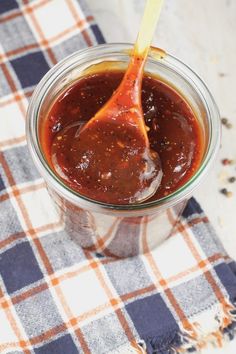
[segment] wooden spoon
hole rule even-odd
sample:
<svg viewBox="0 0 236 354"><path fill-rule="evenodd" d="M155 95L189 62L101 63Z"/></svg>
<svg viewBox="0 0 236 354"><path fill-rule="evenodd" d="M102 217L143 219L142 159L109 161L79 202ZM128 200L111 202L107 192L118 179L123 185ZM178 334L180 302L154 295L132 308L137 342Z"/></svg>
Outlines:
<svg viewBox="0 0 236 354"><path fill-rule="evenodd" d="M147 0L146 6L139 33L129 65L120 85L108 101L82 128L72 142L72 149L77 152L70 160L71 173L78 186L81 193L93 199L107 203L118 204L140 203L151 197L159 187L162 176L161 164L158 154L150 149L146 126L144 120L141 101L141 87L144 67L157 21L159 17L163 0Z"/></svg>

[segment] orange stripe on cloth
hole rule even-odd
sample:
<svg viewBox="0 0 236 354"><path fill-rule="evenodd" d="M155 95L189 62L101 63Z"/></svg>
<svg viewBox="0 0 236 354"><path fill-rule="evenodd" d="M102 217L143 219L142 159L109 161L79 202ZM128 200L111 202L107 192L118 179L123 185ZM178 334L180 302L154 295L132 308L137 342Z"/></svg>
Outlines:
<svg viewBox="0 0 236 354"><path fill-rule="evenodd" d="M9 70L8 69L6 64L4 63L0 63L0 65L7 81L12 92L14 96L15 102L17 102L17 103L24 119L25 115L26 117L26 111L27 111L25 107L22 102L21 97L16 93L17 89L13 79L12 78Z"/></svg>
<svg viewBox="0 0 236 354"><path fill-rule="evenodd" d="M29 7L26 3L25 8L26 8L30 10L35 10L43 6L49 2L51 0L38 0L38 1L34 3L35 2L29 3ZM24 0L23 1L24 3Z"/></svg>
<svg viewBox="0 0 236 354"><path fill-rule="evenodd" d="M33 49L39 48L39 44L35 43L27 45L26 45L22 47L12 50L8 52L3 53L5 54L0 54L0 62L8 59L13 56L20 54L24 54L23 53Z"/></svg>
<svg viewBox="0 0 236 354"><path fill-rule="evenodd" d="M90 353L89 347L88 346L83 335L82 331L78 328L75 331L74 326L78 325L77 324L77 320L73 318L73 314L71 311L69 306L66 301L62 291L59 285L52 282L52 284L56 293L57 293L58 299L67 317L67 327L70 328L68 329L73 328L76 335L79 341L84 352L85 353Z"/></svg>
<svg viewBox="0 0 236 354"><path fill-rule="evenodd" d="M3 23L11 20L17 17L22 16L22 12L19 8L19 10L13 10L15 11L7 15L1 15L0 22L1 23ZM48 0L41 0L34 4L34 3L30 5L30 9L35 9L39 8L45 4L48 3ZM27 8L27 5L25 5L25 8Z"/></svg>
<svg viewBox="0 0 236 354"><path fill-rule="evenodd" d="M84 336L81 330L79 329L81 328L77 328L75 331L75 333L80 342L82 348L84 352L84 353L88 354L86 353L90 354L91 352L84 338ZM73 324L73 321L72 322Z"/></svg>
<svg viewBox="0 0 236 354"><path fill-rule="evenodd" d="M15 241L26 237L26 236L25 232L21 231L23 232L19 232L9 236L7 239L0 241L0 249L1 249L14 242Z"/></svg>
<svg viewBox="0 0 236 354"><path fill-rule="evenodd" d="M81 331L79 327L78 328L79 322L80 322L85 320L89 318L92 318L97 314L105 310L110 308L110 303L106 303L106 304L98 306L92 310L88 311L81 315L77 317L73 317L68 321L62 324L50 329L35 337L30 338L30 342L28 341L23 341L21 340L17 343L11 343L4 345L7 347L17 346L24 347L32 345L36 345L43 342L44 341L48 341L52 339L54 337L72 327L73 327L75 333L79 339L84 353L90 353L90 351L85 341ZM0 349L2 348L0 344Z"/></svg>
<svg viewBox="0 0 236 354"><path fill-rule="evenodd" d="M63 38L63 36L72 32L77 29L81 30L82 28L90 22L94 20L95 19L91 16L87 16L85 20L80 20L80 19L71 27L54 36L49 39L49 43L51 44L53 43L59 39ZM91 44L92 46L92 43Z"/></svg>
<svg viewBox="0 0 236 354"><path fill-rule="evenodd" d="M67 329L67 325L68 324L64 323L52 328L45 332L37 336L30 339L30 343L31 341L32 345L35 345L41 343L44 341L47 341L53 337L54 337L59 334L66 331Z"/></svg>
<svg viewBox="0 0 236 354"><path fill-rule="evenodd" d="M83 36L88 46L92 46L92 41L89 36L86 30L82 30L83 26L85 26L88 22L94 20L93 16L89 16L85 19L80 19L78 12L70 0L67 0L66 4L71 12L75 20L75 25L69 28L49 39L46 39L40 25L35 16L33 10L37 8L32 6L29 2L29 0L23 0L25 7L22 11L29 15L36 31L37 31L40 40L38 43L38 45L45 48L53 65L57 64L57 60L50 45L57 40L63 38L67 34L73 31L78 28ZM48 2L48 1L41 3L40 7Z"/></svg>
<svg viewBox="0 0 236 354"><path fill-rule="evenodd" d="M36 345L42 343L43 341L47 341L61 333L66 331L67 329L67 324L61 324L47 331L36 337L31 338L29 343L29 341L20 340L19 342L9 343L8 343L1 345L0 343L0 350L8 349L13 347L18 349L19 347L24 350L24 352L25 354L29 354L32 352L24 348L30 347L28 346L32 345Z"/></svg>
<svg viewBox="0 0 236 354"><path fill-rule="evenodd" d="M48 273L49 274L53 273L53 269L45 252L39 240L39 239L36 238L37 236L36 232L33 227L29 217L28 213L24 204L20 196L20 191L15 187L14 187L14 191L13 194L21 212L23 218L28 230L28 234L32 239L37 249L45 267ZM12 186L16 185L15 181L8 165L5 159L3 154L0 151L0 162L1 162L9 183Z"/></svg>
<svg viewBox="0 0 236 354"><path fill-rule="evenodd" d="M23 340L23 334L22 334L20 329L17 325L16 319L14 317L10 309L11 307L11 302L10 304L8 300L5 300L5 301L1 303L1 306L13 331L19 341L18 344L22 349L24 354L29 354L30 352L29 350L25 349L25 347L30 345L30 342L28 341ZM1 351L7 347L9 345L5 344L0 345L0 351ZM1 289L1 293L3 293L2 291Z"/></svg>
<svg viewBox="0 0 236 354"><path fill-rule="evenodd" d="M2 149L8 146L10 147L15 146L24 142L26 142L26 139L25 134L24 136L8 139L1 142L0 143L0 149Z"/></svg>
<svg viewBox="0 0 236 354"><path fill-rule="evenodd" d="M191 273L198 271L200 269L198 265L195 266L190 268L183 272L178 273L178 274L165 279L166 280L161 279L160 282L163 286L163 290L168 289L168 285L172 282L179 280ZM126 301L129 299L135 298L146 293L151 292L156 290L156 286L154 284L144 288L140 289L121 296L119 297L123 300L121 301ZM208 261L212 263L218 261L218 260L222 260L225 258L220 254L216 254L208 258Z"/></svg>
<svg viewBox="0 0 236 354"><path fill-rule="evenodd" d="M13 297L12 298L12 302L14 305L23 301L45 290L49 288L48 284L44 283L42 284L37 286L24 292L24 293L17 295Z"/></svg>
<svg viewBox="0 0 236 354"><path fill-rule="evenodd" d="M40 227L33 229L32 227L27 230L11 235L7 238L4 240L0 241L0 248L1 250L4 246L5 247L13 242L18 239L25 238L27 234L33 235L32 236L32 238L37 235L37 233L51 230L53 228L57 228L61 226L62 226L63 222L60 217L59 222L52 223L44 225ZM18 188L14 185L9 193L5 193L4 195L0 196L0 202L12 197L12 196L15 197L30 192L45 188L46 185L45 182L42 182L38 184L33 184L29 186L22 187L21 189ZM9 169L6 165L6 161L4 162L3 160L3 164L8 171L8 176L9 178L9 173L11 174ZM14 179L11 179L10 183L14 183ZM4 155L0 155L0 162L1 160L1 156L3 156Z"/></svg>
<svg viewBox="0 0 236 354"><path fill-rule="evenodd" d="M201 268L201 270L204 269L200 267L200 265L201 262L197 264L197 265L187 269L184 271L177 274L166 279L166 282L169 284L178 280L180 280L189 274L192 273L199 271ZM224 260L224 256L221 254L215 254L204 261L205 265L207 265L207 262L213 263L219 260Z"/></svg>
<svg viewBox="0 0 236 354"><path fill-rule="evenodd" d="M108 257L114 257L117 259L121 258L117 256L112 254L109 249L106 249L106 245L105 244L106 242L110 237L112 233L116 227L119 222L120 222L121 218L116 218L104 236L100 236L97 232L94 234L94 238L96 238L96 243L93 245L86 248L89 251L98 252L102 252ZM95 231L97 229L96 222L96 221L93 214L88 212L89 215L91 220L91 229L92 227Z"/></svg>
<svg viewBox="0 0 236 354"><path fill-rule="evenodd" d="M168 219L171 224L173 227L172 231L171 232L171 236L175 235L177 233L182 231L180 230L191 228L191 227L200 223L208 223L209 221L209 219L205 216L201 217L197 217L193 219L188 221L186 225L184 227L180 222L180 221L179 217L174 217L170 209L167 210Z"/></svg>
<svg viewBox="0 0 236 354"><path fill-rule="evenodd" d="M27 236L27 234L33 234L31 233L35 232L35 237L37 237L36 235L42 232L46 232L51 230L55 228L59 228L63 225L63 221L60 220L60 221L53 223L47 224L34 229L30 229L11 235L7 238L6 239L1 241L0 244L0 249L9 245L13 242L19 239L28 237ZM32 235L32 238L34 238L34 235Z"/></svg>
<svg viewBox="0 0 236 354"><path fill-rule="evenodd" d="M42 189L44 189L46 186L46 184L43 180L42 182L35 184L37 183L32 182L33 184L21 187L17 187L16 185L13 185L10 191L7 193L10 198L16 191L22 195L23 194L35 191Z"/></svg>
<svg viewBox="0 0 236 354"><path fill-rule="evenodd" d="M21 347L22 350L24 346L23 346L19 344L21 342L12 342L8 343L0 344L0 353L5 352L3 351L9 350L7 353L11 353L10 350L11 350L12 351L14 350L15 352L15 349ZM30 350L24 349L23 353L27 354L31 354Z"/></svg>
<svg viewBox="0 0 236 354"><path fill-rule="evenodd" d="M132 332L126 319L121 310L116 308L116 305L121 302L121 298L115 299L114 300L113 295L106 282L99 267L95 265L94 267L94 265L90 268L93 269L100 283L107 295L109 299L114 312L116 315L120 323L123 328L126 335L130 343L133 343L135 340L134 336ZM92 256L91 255L89 251L84 250L86 255L87 259L91 261L90 266L94 263L99 265L101 261L94 261Z"/></svg>
<svg viewBox="0 0 236 354"><path fill-rule="evenodd" d="M147 260L157 280L157 284L162 287L168 299L173 307L181 322L184 328L192 333L194 337L195 333L193 327L188 319L185 315L184 312L174 296L172 292L168 287L168 285L167 281L163 278L161 273L157 266L157 265L149 249L147 241L147 220L143 225L143 246L144 256Z"/></svg>
<svg viewBox="0 0 236 354"><path fill-rule="evenodd" d="M0 24L6 22L7 22L13 19L22 15L23 14L19 11L17 11L10 14L6 15L5 16L1 15L0 20Z"/></svg>
<svg viewBox="0 0 236 354"><path fill-rule="evenodd" d="M28 14L31 19L32 22L37 33L40 38L41 43L46 47L46 50L53 65L54 63L54 66L57 62L57 60L52 50L49 46L49 43L47 39L45 38L42 30L39 23L36 18L33 11L34 9L29 2L29 0L23 0L23 3L28 6L24 7L26 8L22 8L22 12ZM47 3L46 1L45 4Z"/></svg>
<svg viewBox="0 0 236 354"><path fill-rule="evenodd" d="M88 318L92 318L93 317L98 313L110 307L110 303L108 303L98 307L79 316L74 318L72 316L70 320L47 331L38 336L30 338L30 341L23 341L21 340L17 343L6 344L5 347L11 347L14 345L15 347L19 346L22 347L26 347L32 345L36 345L43 342L44 341L48 341L50 340L57 335L69 329L73 328L74 331L79 340L84 353L90 353L90 352L89 348L79 327L78 328L78 323ZM1 345L0 344L0 349L2 349Z"/></svg>
<svg viewBox="0 0 236 354"><path fill-rule="evenodd" d="M57 286L63 281L69 279L85 272L91 270L91 266L85 265L78 270L73 272L69 272L57 277L51 276L51 283L53 287ZM129 299L135 298L140 295L142 295L146 293L151 292L156 290L156 286L154 284L147 287L125 294L121 296L117 299L113 299L113 305L117 306L117 304L120 304L119 298L123 301L127 301ZM13 297L12 298L12 303L15 304L20 302L35 294L36 294L48 288L48 284L42 284ZM186 275L192 272L199 270L199 266L194 266L196 267L189 268L186 272L182 272L165 280L161 279L160 282L163 286L163 290L165 290L170 282L175 281L182 278ZM214 262L221 259L224 259L223 255L217 254L208 258L209 262ZM0 297L1 301L0 305L5 302L4 294L0 292ZM92 268L98 267L97 263L93 262ZM68 318L70 319L74 316L68 311L69 315Z"/></svg>
<svg viewBox="0 0 236 354"><path fill-rule="evenodd" d="M209 260L202 260L202 259L197 249L194 244L191 240L190 236L187 230L181 222L179 228L180 233L185 241L195 259L196 259L201 269L205 267L209 264ZM223 305L228 306L228 305L225 300L224 296L220 288L217 284L214 278L209 270L205 272L203 272L203 274L214 292L219 302L223 301Z"/></svg>
<svg viewBox="0 0 236 354"><path fill-rule="evenodd" d="M51 278L53 285L58 284L58 283L68 279L70 279L81 274L90 270L91 270L91 266L93 269L100 266L99 265L96 261L92 261L94 262L87 264L76 270L72 271L68 271L68 272L61 275L56 276L52 275ZM101 259L100 262L102 264L108 264L116 261L116 259ZM86 247L86 251L87 253L87 249Z"/></svg>
<svg viewBox="0 0 236 354"><path fill-rule="evenodd" d="M173 216L172 212L170 208L168 208L166 212L167 214L168 219L170 223L173 227L175 226L178 218Z"/></svg>
<svg viewBox="0 0 236 354"><path fill-rule="evenodd" d="M153 285L151 285L147 287L140 289L137 290L120 296L120 297L122 301L126 301L130 299L135 298L141 295L143 295L147 293L149 293L153 291L156 291L156 287L153 283Z"/></svg>
<svg viewBox="0 0 236 354"><path fill-rule="evenodd" d="M0 62L2 62L8 60L12 57L21 54L23 54L33 49L43 48L47 49L60 39L62 40L64 36L75 31L77 29L81 30L86 24L94 20L95 19L91 16L87 16L85 20L81 20L79 21L74 25L69 28L68 28L54 36L53 36L48 39L47 46L45 44L45 40L30 44L4 53L5 54L0 54Z"/></svg>
<svg viewBox="0 0 236 354"><path fill-rule="evenodd" d="M24 94L19 93L19 90L17 94L17 95L14 96L10 98L5 100L5 97L1 97L0 104L0 108L8 105L18 101L18 100L22 100L31 96L33 92L33 90L29 89L25 89L24 92Z"/></svg>
<svg viewBox="0 0 236 354"><path fill-rule="evenodd" d="M69 9L70 10L73 17L74 17L75 21L77 24L80 23L81 19L77 10L73 4L71 0L67 0L67 4ZM81 33L83 36L88 46L92 46L93 44L91 39L88 33L85 28L85 30L82 30ZM79 28L78 24L77 27Z"/></svg>

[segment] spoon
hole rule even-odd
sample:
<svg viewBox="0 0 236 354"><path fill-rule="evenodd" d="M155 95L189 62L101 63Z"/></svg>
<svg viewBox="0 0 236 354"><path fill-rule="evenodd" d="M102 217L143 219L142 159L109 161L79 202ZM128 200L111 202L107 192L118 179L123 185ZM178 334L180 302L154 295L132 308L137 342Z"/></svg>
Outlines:
<svg viewBox="0 0 236 354"><path fill-rule="evenodd" d="M160 13L163 0L147 0L145 9L140 29L127 70L119 86L105 105L83 126L77 132L71 144L71 149L77 153L69 157L69 162L67 167L58 166L54 155L54 168L64 176L68 174L73 176L73 182L81 193L92 199L103 202L115 204L126 204L143 202L155 194L160 184L163 175L159 155L150 149L146 126L143 115L141 99L141 89L144 67L154 32Z"/></svg>

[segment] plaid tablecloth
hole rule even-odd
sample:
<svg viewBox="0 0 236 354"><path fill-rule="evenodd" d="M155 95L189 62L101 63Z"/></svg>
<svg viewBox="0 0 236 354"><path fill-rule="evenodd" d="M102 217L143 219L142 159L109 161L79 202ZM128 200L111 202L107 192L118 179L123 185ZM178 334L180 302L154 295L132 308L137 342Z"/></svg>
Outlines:
<svg viewBox="0 0 236 354"><path fill-rule="evenodd" d="M235 303L236 299L236 267L234 262L228 257L203 212L194 199L190 200L175 231L167 241L154 251L141 256L120 260L96 255L80 248L63 229L62 223L47 192L43 181L35 169L27 150L25 135L25 119L28 100L36 84L52 65L77 49L103 42L103 38L84 1L68 0L18 0L0 0L0 221L0 353L72 354L77 353L160 353L164 354L199 349L210 343L221 345L226 338L232 339L235 333L236 321Z"/></svg>

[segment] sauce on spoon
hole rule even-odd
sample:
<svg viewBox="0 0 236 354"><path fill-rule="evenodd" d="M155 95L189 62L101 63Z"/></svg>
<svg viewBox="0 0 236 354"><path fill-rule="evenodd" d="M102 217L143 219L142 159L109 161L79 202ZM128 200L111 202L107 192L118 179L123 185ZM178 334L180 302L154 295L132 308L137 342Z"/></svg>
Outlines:
<svg viewBox="0 0 236 354"><path fill-rule="evenodd" d="M161 162L158 153L151 149L147 133L148 129L144 121L141 100L141 89L144 66L146 61L155 27L161 10L162 0L147 0L146 6L140 30L128 68L119 86L110 99L84 126L80 124L71 144L71 152L75 153L70 156L69 169L65 169L65 164L61 163L62 159L58 157L58 153L52 149L52 164L59 175L64 179L68 179L68 174L73 174L75 180L86 196L99 201L107 201L113 204L126 204L143 202L155 194L161 182L162 176ZM61 136L61 140L68 132L66 128Z"/></svg>

